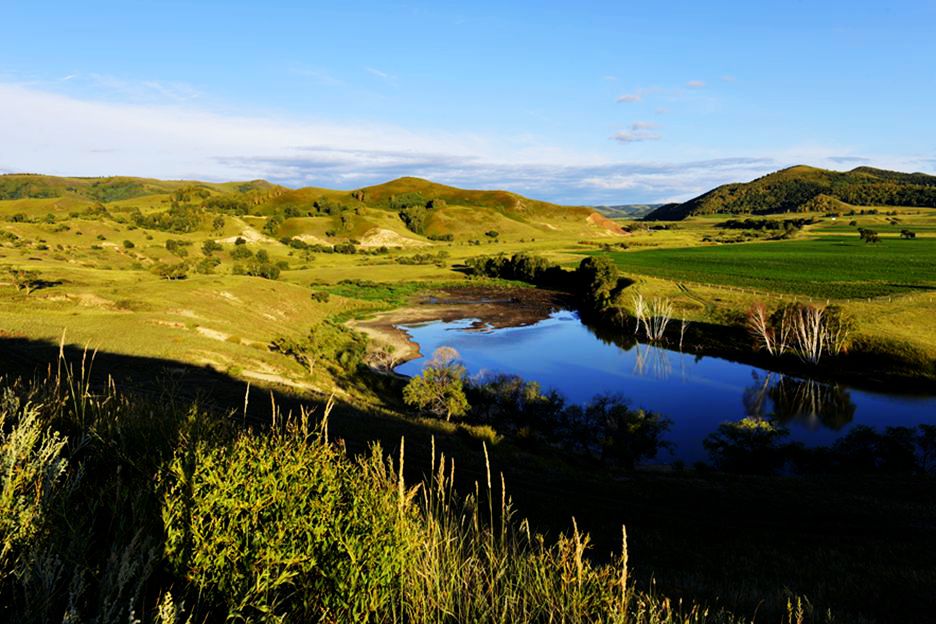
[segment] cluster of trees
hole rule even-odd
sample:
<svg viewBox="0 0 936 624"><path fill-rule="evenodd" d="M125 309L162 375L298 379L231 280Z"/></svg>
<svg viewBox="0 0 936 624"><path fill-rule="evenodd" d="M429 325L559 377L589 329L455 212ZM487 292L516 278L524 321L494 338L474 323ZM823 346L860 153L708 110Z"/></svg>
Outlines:
<svg viewBox="0 0 936 624"><path fill-rule="evenodd" d="M631 409L623 399L613 396L598 396L586 405L569 404L555 391L543 393L538 384L511 375L496 375L473 380L467 379L464 367L458 362L458 352L448 346L437 350L419 375L412 378L404 389L403 396L405 403L433 416L449 420L454 417L471 424L486 425L521 442L547 445L578 455L583 455L620 467L632 469L641 461L653 458L669 444L662 439L672 422L656 414L640 409Z"/></svg>
<svg viewBox="0 0 936 624"><path fill-rule="evenodd" d="M313 202L313 206L315 213L321 215L338 216L348 211L352 211L358 208L349 204L333 199L323 198ZM288 210L293 207L287 207L286 210ZM291 216L299 216L298 213Z"/></svg>
<svg viewBox="0 0 936 624"><path fill-rule="evenodd" d="M363 361L366 353L367 341L366 336L331 320L326 320L312 327L305 336L298 338L282 336L275 339L269 345L270 350L284 354L294 359L308 369L310 374L314 373L316 366L321 363L336 370L354 372Z"/></svg>
<svg viewBox="0 0 936 624"><path fill-rule="evenodd" d="M19 176L0 175L0 200L9 200L31 198L51 198L59 196L60 192L49 185L43 184L41 177L33 177L25 175Z"/></svg>
<svg viewBox="0 0 936 624"><path fill-rule="evenodd" d="M448 260L449 254L446 250L442 250L434 254L432 253L420 253L404 256L398 256L394 259L397 264L408 265L427 265L434 264L440 267L445 267Z"/></svg>
<svg viewBox="0 0 936 624"><path fill-rule="evenodd" d="M235 264L232 272L236 275L243 275L259 277L274 280L278 279L282 269L288 268L288 264L284 261L273 262L270 258L269 253L263 249L253 253L245 245L241 246L235 246L235 253L239 250L243 250L243 259L247 261L243 264Z"/></svg>
<svg viewBox="0 0 936 624"><path fill-rule="evenodd" d="M175 255L181 258L188 257L188 252L187 247L191 246L193 243L190 241L179 239L166 239L165 246L166 250Z"/></svg>
<svg viewBox="0 0 936 624"><path fill-rule="evenodd" d="M145 215L137 208L130 215L131 222L137 227L177 233L192 233L201 227L204 219L204 212L202 208L190 203L180 203L173 201L169 209Z"/></svg>
<svg viewBox="0 0 936 624"><path fill-rule="evenodd" d="M248 203L242 198L227 195L213 196L207 189L199 187L185 187L174 192L170 198L170 207L166 210L145 215L136 207L130 214L131 223L137 227L177 233L192 233L204 225L209 212L243 215L249 212ZM224 214L216 214L212 220L211 227L216 230L221 230L224 225ZM102 204L99 209L105 209Z"/></svg>
<svg viewBox="0 0 936 624"><path fill-rule="evenodd" d="M862 240L866 243L880 243L880 238L879 233L871 229L863 228L859 228L858 230L861 241Z"/></svg>
<svg viewBox="0 0 936 624"><path fill-rule="evenodd" d="M778 220L776 219L755 219L747 218L745 219L731 219L718 224L716 227L727 229L763 230L772 231L794 232L800 230L805 226L814 224L818 222L815 218L802 218Z"/></svg>
<svg viewBox="0 0 936 624"><path fill-rule="evenodd" d="M619 315L624 292L634 281L621 275L616 264L607 256L590 256L582 260L574 271L570 271L539 256L522 252L509 256L504 255L472 257L466 260L466 266L477 275L522 281L541 287L567 291L576 294L581 310L601 318Z"/></svg>
<svg viewBox="0 0 936 624"><path fill-rule="evenodd" d="M542 287L569 290L574 288L574 273L566 270L556 264L551 263L543 257L523 252L509 256L502 254L494 256L481 256L469 258L464 262L474 275L521 281Z"/></svg>
<svg viewBox="0 0 936 624"><path fill-rule="evenodd" d="M417 192L411 192L393 195L389 198L388 203L390 209L397 212L399 216L409 230L422 236L426 233L433 210L437 210L446 206L446 201L439 199L427 199ZM448 238L439 240L452 240Z"/></svg>
<svg viewBox="0 0 936 624"><path fill-rule="evenodd" d="M808 448L800 443L786 442L790 430L774 419L750 416L738 421L722 423L715 432L706 437L703 443L717 469L732 472L770 474L786 469L800 474L819 473L922 473L936 471L936 425L921 424L916 427L886 427L881 433L863 424L855 427L829 447Z"/></svg>
<svg viewBox="0 0 936 624"><path fill-rule="evenodd" d="M203 208L208 211L233 215L238 216L243 216L249 214L249 205L243 198L231 195L219 195L208 197L202 204Z"/></svg>
<svg viewBox="0 0 936 624"><path fill-rule="evenodd" d="M817 365L824 355L835 356L847 350L854 326L853 320L838 306L805 304L797 302L784 305L770 313L762 302L755 304L748 310L746 325L757 346L773 356L781 356L790 352L804 362Z"/></svg>

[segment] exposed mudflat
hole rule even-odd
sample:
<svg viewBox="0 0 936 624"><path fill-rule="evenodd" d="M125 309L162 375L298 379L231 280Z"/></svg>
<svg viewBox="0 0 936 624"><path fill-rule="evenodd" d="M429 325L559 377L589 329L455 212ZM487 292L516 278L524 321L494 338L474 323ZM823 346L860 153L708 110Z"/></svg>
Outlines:
<svg viewBox="0 0 936 624"><path fill-rule="evenodd" d="M469 286L436 291L421 298L409 306L381 313L363 321L353 321L349 324L378 342L392 345L401 363L420 356L419 347L400 326L436 321L450 321L468 318L478 319L478 328L487 327L501 328L531 325L547 318L551 312L573 305L570 297L563 293L531 288Z"/></svg>

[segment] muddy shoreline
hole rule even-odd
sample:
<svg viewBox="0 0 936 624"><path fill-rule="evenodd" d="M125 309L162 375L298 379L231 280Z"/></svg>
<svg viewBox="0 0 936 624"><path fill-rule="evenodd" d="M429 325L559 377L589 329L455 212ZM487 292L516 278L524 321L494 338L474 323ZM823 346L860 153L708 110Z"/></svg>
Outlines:
<svg viewBox="0 0 936 624"><path fill-rule="evenodd" d="M531 325L547 318L553 312L563 309L575 309L575 303L572 297L562 292L520 287L467 287L463 288L437 290L421 297L405 307L380 313L366 319L350 321L349 326L366 334L376 342L390 345L394 347L398 365L421 356L418 346L401 326L437 321L446 322L469 318L478 319L478 329L485 327L501 328Z"/></svg>

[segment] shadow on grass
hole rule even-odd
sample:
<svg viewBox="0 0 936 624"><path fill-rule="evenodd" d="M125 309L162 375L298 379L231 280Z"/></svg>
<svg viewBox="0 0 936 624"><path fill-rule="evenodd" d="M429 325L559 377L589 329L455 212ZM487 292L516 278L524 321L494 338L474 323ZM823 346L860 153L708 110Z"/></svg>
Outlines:
<svg viewBox="0 0 936 624"><path fill-rule="evenodd" d="M697 472L647 472L613 473L591 462L558 457L551 449L520 448L505 441L490 447L493 470L504 474L508 493L536 529L552 534L569 528L572 516L595 540L594 557L603 558L619 544L621 523L627 525L633 571L645 587L652 577L663 594L722 604L740 613L758 613L767 621L779 621L788 591L807 596L818 608L829 608L846 620L924 622L936 611L936 478L923 476L841 475L802 477L759 477ZM330 419L330 436L344 439L350 453L362 452L373 442L380 442L387 453L396 455L401 437L406 436L407 480L421 480L429 466L433 435L437 449L455 460L459 490L473 492L473 484L486 478L481 441L465 430L404 417L383 406L358 406L339 402ZM242 417L247 383L211 369L167 360L98 352L89 373L92 385L103 387L112 378L119 391L155 400L196 401L219 413ZM59 357L59 345L20 338L1 338L0 343L0 375L43 378ZM297 412L301 406L319 408L326 397L300 396L286 390L251 387L248 411L250 424L270 423L272 401L282 413ZM79 348L65 347L65 359L79 367L85 354ZM364 377L359 383L385 384L388 397L399 380Z"/></svg>

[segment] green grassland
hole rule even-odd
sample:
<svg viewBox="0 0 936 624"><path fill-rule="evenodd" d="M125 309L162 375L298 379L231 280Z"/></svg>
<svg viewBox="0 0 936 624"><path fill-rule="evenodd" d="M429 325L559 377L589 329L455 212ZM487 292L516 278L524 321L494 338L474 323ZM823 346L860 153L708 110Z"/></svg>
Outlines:
<svg viewBox="0 0 936 624"><path fill-rule="evenodd" d="M880 244L868 245L855 236L827 235L809 239L645 251L636 253L616 252L610 255L624 272L680 280L758 289L829 299L870 298L936 288L936 237L919 237L914 240L900 240L898 236L885 234Z"/></svg>
<svg viewBox="0 0 936 624"><path fill-rule="evenodd" d="M206 185L209 197L249 197L249 215L204 211L193 232L177 232L134 225L133 214L157 215L168 211L182 182L152 193L102 203L71 191L55 197L0 200L0 266L34 270L53 286L25 296L0 278L0 318L6 333L56 339L67 326L72 341L118 352L170 357L262 379L324 388L333 381L326 376L311 380L301 366L265 348L277 335L301 335L324 317L358 315L376 307L375 301L335 293L327 303L309 299L324 284L363 279L376 282L445 283L465 279L452 268L471 256L526 251L572 266L586 253L610 253L625 274L635 277L643 293L671 298L682 315L692 320L721 322L757 301L774 303L795 298L835 301L847 305L863 333L908 343L932 355L936 353L936 336L926 329L933 309L936 268L936 210L899 207L897 216L882 214L890 207L878 207L879 214L832 218L822 213L796 213L817 219L790 240L766 240L763 233L719 229L725 215L702 215L656 230L626 219L617 223L632 231L624 235L587 220L585 209L564 209L507 193L462 191L410 178L363 190L362 202L347 192L318 189L288 190L258 183ZM435 188L447 200L432 216L425 236L412 232L385 202L399 192L430 195ZM240 236L252 254L262 250L283 268L277 281L236 274L235 241ZM155 266L187 262L192 266L207 256L201 249L205 241L218 241L221 249L208 254L218 262L209 275L190 270L187 280L166 281L153 273ZM295 249L280 240L295 238L323 248L345 241L355 241L362 253L387 245L386 253L341 254ZM316 213L311 206L324 199L349 204L337 215ZM865 244L858 238L857 227L873 228L883 237L879 244ZM445 253L442 261L404 265L409 257ZM166 248L167 241L185 241L183 258ZM284 216L287 206L310 213L314 216ZM899 239L902 228L917 232L914 240ZM265 227L277 214L285 217L271 230ZM432 233L451 236L451 241L429 240ZM224 220L220 228L211 222L219 215ZM612 245L612 251L599 251L601 245ZM483 235L493 228L496 238Z"/></svg>
<svg viewBox="0 0 936 624"><path fill-rule="evenodd" d="M768 240L764 233L729 231L717 227L729 215L698 215L661 230L623 219L613 229L583 208L564 208L501 192L463 191L410 178L362 190L363 195L322 189L291 190L259 182L215 184L152 181L93 186L91 179L65 183L32 181L41 196L0 199L0 335L57 344L64 331L67 345L208 368L231 378L309 398L335 392L340 401L359 409L355 419L336 419L333 429L352 443L407 434L407 458L434 433L475 451L483 440L498 442L491 455L504 466L524 512L550 518L553 529L568 527L568 509L582 510L579 521L594 532L605 554L620 534L601 536L623 516L636 525L634 554L645 578L670 569L670 587L691 597L697 584L753 613L766 588L777 589L783 581L759 575L750 553L763 548L763 534L779 535L770 548L771 561L784 561L784 574L795 576L798 564L787 547L805 532L786 538L786 525L802 520L803 483L784 480L780 497L776 481L710 479L703 475L643 475L637 479L612 480L588 467L568 467L552 455L535 457L488 431L412 416L376 379L357 379L324 365L311 370L268 346L277 336L300 338L328 319L343 320L402 305L431 288L471 282L457 267L475 255L532 253L572 267L587 253L609 253L645 296L671 298L680 317L714 323L733 323L753 303L832 298L854 316L859 334L898 342L936 358L934 258L936 251L936 209L897 208L898 216L874 214L832 218L823 213L796 213L819 219L788 240ZM818 484L809 488L816 525L830 531L872 508L877 516L867 523L904 532L913 514L888 514L886 505L868 505L863 483ZM134 222L171 211L180 191L195 186L212 198L244 200L246 214L201 208L203 199L192 199L197 217L192 228L150 227ZM446 204L432 209L424 233L413 232L390 205L391 198L410 193ZM240 246L281 266L277 280L241 274ZM725 518L711 504L711 496L722 496L743 538L729 550L719 545ZM35 271L45 284L29 294L16 289L7 268ZM862 576L850 568L829 582L829 594L848 595L850 580ZM187 279L163 280L159 266L188 263ZM875 228L883 240L872 246L858 240L857 227ZM894 559L906 561L910 550L886 543L874 548L894 548ZM813 575L794 590L822 587L826 580ZM352 242L357 253L331 253L331 245ZM708 504L703 524L690 528L679 519L696 518ZM885 501L893 489L888 481L873 497ZM912 492L900 500L910 510L919 498ZM211 257L219 262L202 273L197 264ZM305 249L282 242L294 238L315 246ZM898 239L904 228L917 232L916 240ZM921 572L905 592L927 584ZM837 500L827 498L827 488L847 493ZM333 215L314 207L340 203ZM684 572L697 564L705 580ZM476 460L470 477L484 478ZM700 540L709 549L692 559ZM221 247L203 251L206 240ZM863 550L847 561L861 561Z"/></svg>

